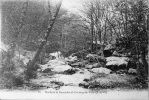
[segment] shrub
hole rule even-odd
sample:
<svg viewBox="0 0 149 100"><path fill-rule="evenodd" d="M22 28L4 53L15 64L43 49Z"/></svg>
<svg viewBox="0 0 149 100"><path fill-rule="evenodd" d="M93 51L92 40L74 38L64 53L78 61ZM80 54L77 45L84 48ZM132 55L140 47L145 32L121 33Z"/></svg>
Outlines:
<svg viewBox="0 0 149 100"><path fill-rule="evenodd" d="M24 64L22 60L17 57L16 58L12 50L11 49L7 51L6 51L4 55L3 54L3 59L1 59L0 68L0 87L4 89L9 89L20 86L24 83L25 79L24 81L24 71L26 66Z"/></svg>
<svg viewBox="0 0 149 100"><path fill-rule="evenodd" d="M37 73L38 65L36 64L32 67L29 66L30 62L27 64L27 66L24 72L25 76L25 80L29 81L30 79L35 78L37 77Z"/></svg>
<svg viewBox="0 0 149 100"><path fill-rule="evenodd" d="M23 84L24 83L23 76L22 74L21 76L21 74L17 69L18 66L15 66L14 62L8 58L4 58L6 59L1 62L0 75L0 80L1 78L0 85L1 87L11 89L11 88L19 86Z"/></svg>

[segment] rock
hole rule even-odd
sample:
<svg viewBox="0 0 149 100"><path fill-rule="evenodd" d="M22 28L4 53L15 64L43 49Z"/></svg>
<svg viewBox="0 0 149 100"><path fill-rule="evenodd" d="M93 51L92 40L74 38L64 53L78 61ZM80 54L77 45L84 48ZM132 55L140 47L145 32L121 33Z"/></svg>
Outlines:
<svg viewBox="0 0 149 100"><path fill-rule="evenodd" d="M48 65L54 66L59 65L67 65L67 61L66 63L65 59L60 59L62 58L58 59L50 60L48 63Z"/></svg>
<svg viewBox="0 0 149 100"><path fill-rule="evenodd" d="M56 81L63 82L65 86L66 85L70 85L70 84L74 86L78 86L80 82L81 84L83 81L83 80L92 78L90 77L94 75L94 74L85 69L74 68L76 69L72 68L75 70L77 70L74 74L70 75L62 74L64 73L55 74L51 77L49 78L51 79L47 78L49 81ZM84 74L80 74L80 71L84 72L82 73ZM45 80L44 78L43 80Z"/></svg>
<svg viewBox="0 0 149 100"><path fill-rule="evenodd" d="M100 56L96 54L89 54L85 57L88 58L90 60L97 61L97 62L101 61L105 61L105 58L102 56Z"/></svg>
<svg viewBox="0 0 149 100"><path fill-rule="evenodd" d="M105 57L101 56L100 57L99 55L98 60L104 62L106 61Z"/></svg>
<svg viewBox="0 0 149 100"><path fill-rule="evenodd" d="M105 46L104 50L108 50L115 49L115 46L111 45L113 44L109 44Z"/></svg>
<svg viewBox="0 0 149 100"><path fill-rule="evenodd" d="M79 87L88 88L89 87L89 83L85 82L81 82L80 84L79 82Z"/></svg>
<svg viewBox="0 0 149 100"><path fill-rule="evenodd" d="M85 68L90 69L100 67L100 64L96 63L92 64L87 64L85 67Z"/></svg>
<svg viewBox="0 0 149 100"><path fill-rule="evenodd" d="M51 87L57 90L59 90L61 86L64 86L64 83L59 81L51 81L51 85L53 85Z"/></svg>
<svg viewBox="0 0 149 100"><path fill-rule="evenodd" d="M106 58L107 64L106 62L106 67L112 70L114 70L117 69L115 70L122 69L126 69L129 61L129 58L127 57L116 57L112 56L114 57L108 57Z"/></svg>
<svg viewBox="0 0 149 100"><path fill-rule="evenodd" d="M93 89L101 87L100 84L92 84L87 88L92 89Z"/></svg>
<svg viewBox="0 0 149 100"><path fill-rule="evenodd" d="M78 62L70 64L69 65L73 67L85 67L85 64L88 62L84 61L81 61L83 62Z"/></svg>
<svg viewBox="0 0 149 100"><path fill-rule="evenodd" d="M81 62L78 62L70 64L72 67L79 67L81 64Z"/></svg>
<svg viewBox="0 0 149 100"><path fill-rule="evenodd" d="M106 60L108 62L113 61L117 61L121 60L125 61L129 61L129 58L127 57L120 57L110 56L112 57L107 57Z"/></svg>
<svg viewBox="0 0 149 100"><path fill-rule="evenodd" d="M84 72L82 71L79 72L80 74L84 74Z"/></svg>
<svg viewBox="0 0 149 100"><path fill-rule="evenodd" d="M52 71L57 72L63 72L72 68L71 66L67 65L58 65L60 66L56 66L52 68Z"/></svg>
<svg viewBox="0 0 149 100"><path fill-rule="evenodd" d="M94 65L93 63L93 68L96 68L100 66L98 65L100 64L96 63Z"/></svg>
<svg viewBox="0 0 149 100"><path fill-rule="evenodd" d="M123 54L119 53L115 50L112 55L115 56L121 57L125 57L129 55L125 54Z"/></svg>
<svg viewBox="0 0 149 100"><path fill-rule="evenodd" d="M50 70L52 69L48 68L44 70L43 73L48 73L52 71Z"/></svg>
<svg viewBox="0 0 149 100"><path fill-rule="evenodd" d="M40 65L41 70L43 71L48 68L52 69L50 70L56 72L60 73L58 72L63 72L69 69L71 69L71 66L68 65L64 59L53 59L55 60L50 60L47 64L43 65Z"/></svg>
<svg viewBox="0 0 149 100"><path fill-rule="evenodd" d="M129 68L128 73L131 74L137 74L137 70L132 68Z"/></svg>
<svg viewBox="0 0 149 100"><path fill-rule="evenodd" d="M47 64L43 65L40 65L39 63L40 68L37 70L42 71L43 71L48 68L51 68L48 66L51 66Z"/></svg>
<svg viewBox="0 0 149 100"><path fill-rule="evenodd" d="M99 73L110 74L111 70L106 68L100 67L102 68L94 68L90 70L91 72L95 73Z"/></svg>
<svg viewBox="0 0 149 100"><path fill-rule="evenodd" d="M78 60L77 57L78 56L72 56L74 57L70 56L69 57L64 59L68 62L76 62Z"/></svg>
<svg viewBox="0 0 149 100"><path fill-rule="evenodd" d="M88 82L91 80L89 79L85 79L82 81Z"/></svg>
<svg viewBox="0 0 149 100"><path fill-rule="evenodd" d="M116 70L116 74L124 74L128 71L122 69L117 71Z"/></svg>
<svg viewBox="0 0 149 100"><path fill-rule="evenodd" d="M114 65L118 66L122 65L126 65L127 67L128 63L127 61L120 60L118 61L111 61L106 63L106 66Z"/></svg>
<svg viewBox="0 0 149 100"><path fill-rule="evenodd" d="M57 81L51 81L52 84L57 84L55 85L63 86L65 84L63 82Z"/></svg>
<svg viewBox="0 0 149 100"><path fill-rule="evenodd" d="M93 67L93 65L91 65L87 64L85 67L85 68L90 69L94 68Z"/></svg>
<svg viewBox="0 0 149 100"><path fill-rule="evenodd" d="M74 74L79 70L75 69L67 69L69 70L65 70L62 74L70 75Z"/></svg>

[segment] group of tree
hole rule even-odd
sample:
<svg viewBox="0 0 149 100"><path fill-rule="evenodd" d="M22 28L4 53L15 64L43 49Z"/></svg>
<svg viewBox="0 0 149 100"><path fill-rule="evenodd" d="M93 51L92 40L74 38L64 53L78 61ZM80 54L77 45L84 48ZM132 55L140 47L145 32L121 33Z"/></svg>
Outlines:
<svg viewBox="0 0 149 100"><path fill-rule="evenodd" d="M80 50L86 48L81 45L85 45L87 38L85 41L84 36L88 37L85 28L81 26L82 19L81 21L79 17L80 16L71 13L61 7L62 2L56 4L56 5L51 3L50 1L36 1L38 2L27 0L29 1L16 1L18 2L10 1L6 1L2 2L2 33L1 35L2 39L1 39L3 43L9 45L10 47L5 57L3 58L6 60L1 61L2 66L5 68L5 72L12 72L10 76L13 76L17 78L14 73L15 69L11 69L16 67L13 61L16 51L19 52L24 49L28 51L36 51L36 52L33 58L27 65L25 73L27 79L28 79L35 76L34 75L36 63L40 56L44 55L44 53L51 53L56 51L60 51L64 54L67 55L78 50ZM8 67L4 66L7 65Z"/></svg>
<svg viewBox="0 0 149 100"><path fill-rule="evenodd" d="M91 0L82 3L81 15L75 14L70 13L65 9L61 7L61 2L57 5L52 4L50 1L20 1L16 2L10 1L6 1L2 3L2 41L7 44L11 46L11 51L12 53L20 47L30 51L37 51L29 67L34 66L34 65L41 52L50 53L56 51L60 51L64 54L69 54L80 50L89 49L87 44L89 40L90 46L91 51L98 51L98 47L97 43L101 45L100 49L103 50L105 43L115 43L120 46L126 49L133 49L134 52L136 52L138 61L138 68L140 75L145 72L147 73L148 69L146 58L147 53L148 49L148 38L149 8L147 4L147 0Z"/></svg>
<svg viewBox="0 0 149 100"><path fill-rule="evenodd" d="M94 44L93 41L95 41L97 45L97 41L100 41L101 45L104 45L106 42L111 43L116 43L116 47L123 48L128 51L136 55L137 61L137 67L139 74L140 77L144 77L145 73L147 76L148 70L147 58L148 50L148 37L149 29L148 31L149 21L148 23L149 17L149 9L147 0L110 0L106 1L102 0L92 0L89 2L85 2L84 7L83 14L84 12L85 18L83 15L83 17L88 25L89 31L90 29L91 39L91 48L92 50L96 49L93 44Z"/></svg>

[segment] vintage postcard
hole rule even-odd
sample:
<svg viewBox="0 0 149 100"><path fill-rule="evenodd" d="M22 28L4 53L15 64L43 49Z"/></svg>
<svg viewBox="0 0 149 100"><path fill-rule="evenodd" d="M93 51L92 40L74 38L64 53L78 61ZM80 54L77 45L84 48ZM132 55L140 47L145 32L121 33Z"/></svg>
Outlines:
<svg viewBox="0 0 149 100"><path fill-rule="evenodd" d="M0 67L0 99L29 100L35 99L42 100L48 99L57 100L63 100L67 99L76 100L83 100L81 99L90 100L148 100L148 45L149 23L149 6L148 0L2 0L0 3Z"/></svg>

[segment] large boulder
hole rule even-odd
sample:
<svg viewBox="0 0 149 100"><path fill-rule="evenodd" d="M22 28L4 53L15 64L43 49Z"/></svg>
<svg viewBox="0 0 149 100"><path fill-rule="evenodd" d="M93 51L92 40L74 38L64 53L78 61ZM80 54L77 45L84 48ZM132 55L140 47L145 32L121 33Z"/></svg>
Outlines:
<svg viewBox="0 0 149 100"><path fill-rule="evenodd" d="M107 44L104 49L104 50L108 50L115 49L115 46L111 44Z"/></svg>
<svg viewBox="0 0 149 100"><path fill-rule="evenodd" d="M102 68L94 68L90 70L91 72L96 73L97 73L110 74L111 72L111 70L106 68L100 67Z"/></svg>
<svg viewBox="0 0 149 100"><path fill-rule="evenodd" d="M57 72L63 72L72 68L71 66L67 65L61 65L53 67L52 66L52 71Z"/></svg>
<svg viewBox="0 0 149 100"><path fill-rule="evenodd" d="M114 56L123 57L129 56L126 54L122 54L120 53L115 50L112 55Z"/></svg>
<svg viewBox="0 0 149 100"><path fill-rule="evenodd" d="M131 83L128 81L132 80L130 81L134 80L134 77L133 76L129 76L129 77L126 75L113 74L115 73L111 74L110 74L103 77L98 77L95 79L90 81L90 84L89 88L96 88L107 89L114 88L119 87L117 88L121 87L121 84L125 85L129 85Z"/></svg>
<svg viewBox="0 0 149 100"><path fill-rule="evenodd" d="M132 68L129 68L128 73L131 74L135 74L133 75L137 74L137 70Z"/></svg>
<svg viewBox="0 0 149 100"><path fill-rule="evenodd" d="M89 54L85 57L89 59L89 60L93 60L94 62L105 61L105 58L102 56L100 56L96 54Z"/></svg>
<svg viewBox="0 0 149 100"><path fill-rule="evenodd" d="M110 56L112 57L107 57L106 60L107 62L114 61L124 60L125 61L129 61L129 58L127 57L120 57Z"/></svg>
<svg viewBox="0 0 149 100"><path fill-rule="evenodd" d="M53 59L55 60L50 60L47 64L43 65L40 65L41 69L41 71L43 71L47 69L52 69L50 70L56 72L60 73L58 72L63 72L67 70L72 68L72 67L68 65L66 61L63 59Z"/></svg>
<svg viewBox="0 0 149 100"><path fill-rule="evenodd" d="M101 64L97 63L93 63L95 64L89 64L85 65L85 68L90 69L94 68L101 67Z"/></svg>
<svg viewBox="0 0 149 100"><path fill-rule="evenodd" d="M126 69L129 61L129 58L127 57L117 57L111 56L113 57L107 57L106 60L107 64L106 62L106 67L112 70L125 69Z"/></svg>
<svg viewBox="0 0 149 100"><path fill-rule="evenodd" d="M58 59L50 60L47 64L52 66L63 65L67 65L68 63L64 60L66 59L60 59L62 58Z"/></svg>

